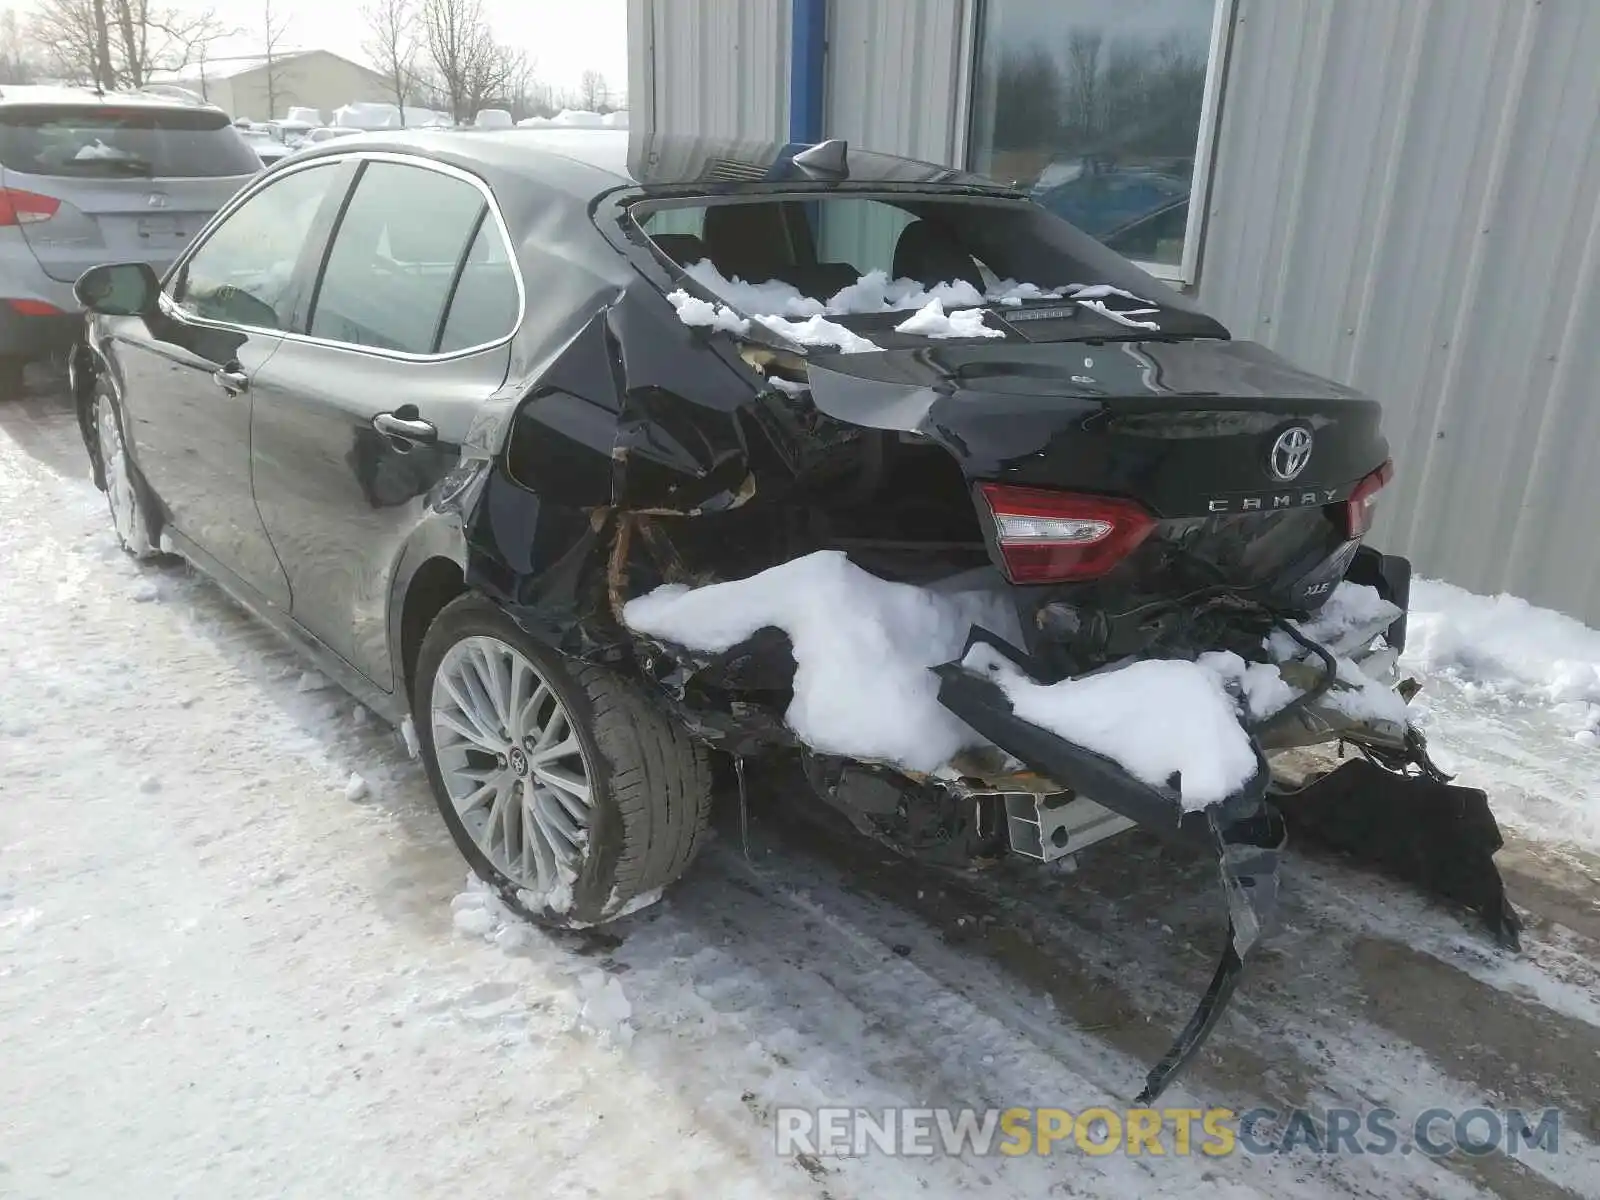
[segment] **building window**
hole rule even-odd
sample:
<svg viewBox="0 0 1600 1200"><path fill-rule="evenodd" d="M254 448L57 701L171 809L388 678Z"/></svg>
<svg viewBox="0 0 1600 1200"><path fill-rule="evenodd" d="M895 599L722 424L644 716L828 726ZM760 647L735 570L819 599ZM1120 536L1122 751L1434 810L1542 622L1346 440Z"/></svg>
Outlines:
<svg viewBox="0 0 1600 1200"><path fill-rule="evenodd" d="M1203 193L1220 76L1227 0L987 0L980 8L968 160L973 170L1029 189L1037 202L1166 279L1192 281L1198 256L1199 213L1190 214L1190 193Z"/></svg>

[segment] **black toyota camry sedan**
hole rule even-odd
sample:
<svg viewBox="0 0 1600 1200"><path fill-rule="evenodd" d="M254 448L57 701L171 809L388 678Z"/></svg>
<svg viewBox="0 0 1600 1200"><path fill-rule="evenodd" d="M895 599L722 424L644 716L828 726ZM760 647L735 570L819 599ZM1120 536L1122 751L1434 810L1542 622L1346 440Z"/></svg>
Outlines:
<svg viewBox="0 0 1600 1200"><path fill-rule="evenodd" d="M1209 1029L1250 946L1271 926L1286 814L1313 812L1313 791L1269 796L1271 754L1318 741L1358 745L1365 756L1327 777L1339 810L1436 778L1397 687L1410 568L1362 544L1391 471L1377 403L1241 341L1183 297L1012 188L950 169L844 146L749 145L598 130L370 134L306 149L251 181L159 280L141 263L94 267L76 285L90 318L72 377L85 442L120 542L133 556L179 555L212 577L365 703L414 735L445 823L474 870L530 917L570 928L646 906L688 866L707 828L713 756L793 755L818 800L896 851L960 865L1008 853L1046 863L1141 825L1217 854L1231 932L1213 990L1146 1090L1158 1092ZM1453 840L1451 898L1476 906L1505 937L1516 933L1492 867L1493 820ZM1210 721L1205 739L1126 736L1180 701L1172 729ZM1140 702L1117 722L1084 689Z"/></svg>

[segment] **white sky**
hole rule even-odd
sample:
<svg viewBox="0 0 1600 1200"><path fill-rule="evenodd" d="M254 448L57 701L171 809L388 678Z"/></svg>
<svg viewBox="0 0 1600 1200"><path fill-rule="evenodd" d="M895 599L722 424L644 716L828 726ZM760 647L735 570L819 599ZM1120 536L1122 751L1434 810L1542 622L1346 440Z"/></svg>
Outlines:
<svg viewBox="0 0 1600 1200"><path fill-rule="evenodd" d="M483 0L497 38L529 53L538 77L558 90L575 89L585 69L604 73L614 99L620 102L626 91L627 58L626 35L626 0ZM288 49L325 49L363 62L362 43L368 37L360 0L274 0L275 21L287 19L288 30L281 45ZM210 5L224 24L245 29L245 34L217 44L212 56L259 53L263 6L256 0L211 0ZM207 6L205 0L176 0L180 6L193 11ZM25 2L15 5L23 20L31 5Z"/></svg>

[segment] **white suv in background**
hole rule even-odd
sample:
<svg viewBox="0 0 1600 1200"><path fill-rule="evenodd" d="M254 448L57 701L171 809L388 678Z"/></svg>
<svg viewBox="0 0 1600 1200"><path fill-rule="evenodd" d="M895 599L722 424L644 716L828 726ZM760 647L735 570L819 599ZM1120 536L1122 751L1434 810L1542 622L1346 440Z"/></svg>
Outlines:
<svg viewBox="0 0 1600 1200"><path fill-rule="evenodd" d="M159 276L220 206L261 169L261 162L220 109L169 95L97 93L88 89L35 86L0 87L0 398L20 392L25 362L65 352L82 334L83 319L71 287L84 270L100 263L133 260L149 262Z"/></svg>

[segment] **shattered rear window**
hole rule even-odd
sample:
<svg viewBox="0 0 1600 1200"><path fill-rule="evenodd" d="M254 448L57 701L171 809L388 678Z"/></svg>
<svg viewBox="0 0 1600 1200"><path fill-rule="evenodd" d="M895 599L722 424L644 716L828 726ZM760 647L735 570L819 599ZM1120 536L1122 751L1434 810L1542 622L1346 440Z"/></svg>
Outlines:
<svg viewBox="0 0 1600 1200"><path fill-rule="evenodd" d="M753 197L730 202L645 204L638 218L641 229L692 285L670 295L684 323L746 334L754 321L797 344L860 352L936 339L997 339L1056 340L1076 333L1052 328L1088 309L1113 326L1159 334L1163 312L1178 298L1135 267L1032 204L911 195L892 198L835 195Z"/></svg>

